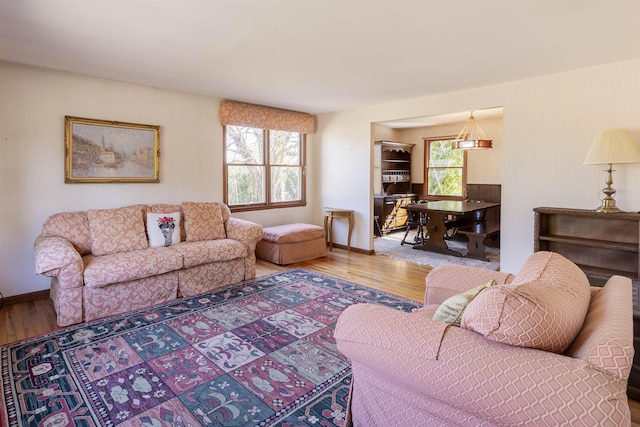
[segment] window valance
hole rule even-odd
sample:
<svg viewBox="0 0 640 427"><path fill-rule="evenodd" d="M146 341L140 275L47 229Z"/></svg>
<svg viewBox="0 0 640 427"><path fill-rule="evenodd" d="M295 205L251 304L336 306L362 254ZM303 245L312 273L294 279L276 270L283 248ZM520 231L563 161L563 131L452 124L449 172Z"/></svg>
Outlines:
<svg viewBox="0 0 640 427"><path fill-rule="evenodd" d="M232 101L221 101L219 111L219 118L222 125L248 126L257 128L277 130L292 132L299 132L307 134L313 133L315 123L314 116L310 114L244 103Z"/></svg>

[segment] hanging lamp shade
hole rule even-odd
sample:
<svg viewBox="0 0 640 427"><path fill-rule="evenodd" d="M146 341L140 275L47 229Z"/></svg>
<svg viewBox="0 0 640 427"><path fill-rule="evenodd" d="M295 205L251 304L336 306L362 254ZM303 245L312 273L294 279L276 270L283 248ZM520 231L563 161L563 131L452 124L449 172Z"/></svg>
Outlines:
<svg viewBox="0 0 640 427"><path fill-rule="evenodd" d="M485 134L479 126L471 111L470 117L465 124L453 143L453 149L481 149L492 148L492 140L488 139Z"/></svg>

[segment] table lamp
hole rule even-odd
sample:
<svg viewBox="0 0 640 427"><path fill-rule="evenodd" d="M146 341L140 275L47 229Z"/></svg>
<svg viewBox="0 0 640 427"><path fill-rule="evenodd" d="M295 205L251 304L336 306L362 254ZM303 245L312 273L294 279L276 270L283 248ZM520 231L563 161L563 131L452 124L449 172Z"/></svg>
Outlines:
<svg viewBox="0 0 640 427"><path fill-rule="evenodd" d="M598 212L613 213L623 211L616 207L614 196L616 191L612 186L612 164L617 163L635 163L640 162L640 150L637 145L631 138L629 133L623 129L616 129L603 131L597 134L592 143L586 156L583 164L587 165L594 164L608 164L606 187L601 191L606 195L601 201L601 206L594 210Z"/></svg>

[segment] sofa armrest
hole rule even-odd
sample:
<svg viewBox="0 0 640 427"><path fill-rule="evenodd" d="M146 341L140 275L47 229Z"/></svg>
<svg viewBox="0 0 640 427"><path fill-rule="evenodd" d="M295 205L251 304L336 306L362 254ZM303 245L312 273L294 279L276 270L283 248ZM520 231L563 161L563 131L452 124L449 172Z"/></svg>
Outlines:
<svg viewBox="0 0 640 427"><path fill-rule="evenodd" d="M248 221L237 218L229 217L225 225L227 238L239 241L247 245L249 252L253 252L258 241L262 240L263 234L263 228L261 225Z"/></svg>
<svg viewBox="0 0 640 427"><path fill-rule="evenodd" d="M81 256L72 244L67 239L56 236L49 236L39 235L36 239L34 244L35 260L35 273L47 276L57 276L60 269L82 260Z"/></svg>
<svg viewBox="0 0 640 427"><path fill-rule="evenodd" d="M629 415L626 393L626 381L595 368L582 360L539 350L512 346L489 340L477 333L431 320L433 309L421 309L413 313L405 313L386 307L364 304L349 306L339 317L334 336L339 350L352 361L354 376L354 390L370 386L365 383L358 384L359 378L373 377L407 390L411 394L446 403L450 407L500 425L523 425L523 420L532 420L544 425L569 425L575 418L575 402L581 402L581 413L592 414L594 418L585 417L575 425L622 425ZM589 384L583 388L575 384ZM561 408L554 412L548 408Z"/></svg>
<svg viewBox="0 0 640 427"><path fill-rule="evenodd" d="M589 308L582 327L576 338L564 354L568 356L581 359L600 369L618 377L626 381L631 371L634 357L633 307L632 280L626 277L613 275L602 288L595 288L596 292L592 292L592 297Z"/></svg>
<svg viewBox="0 0 640 427"><path fill-rule="evenodd" d="M456 294L472 289L493 279L499 284L504 284L509 283L515 278L513 274L467 266L448 264L432 268L425 278L426 286L424 305L436 304L438 305L448 298Z"/></svg>

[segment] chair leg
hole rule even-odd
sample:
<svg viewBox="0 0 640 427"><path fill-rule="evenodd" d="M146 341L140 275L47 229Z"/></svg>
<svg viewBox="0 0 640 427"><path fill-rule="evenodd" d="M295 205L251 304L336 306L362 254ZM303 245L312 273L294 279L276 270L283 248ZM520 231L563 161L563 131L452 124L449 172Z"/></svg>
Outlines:
<svg viewBox="0 0 640 427"><path fill-rule="evenodd" d="M402 240L400 244L403 245L406 243L406 239L410 230L411 230L412 226L412 224L407 224L405 233Z"/></svg>

